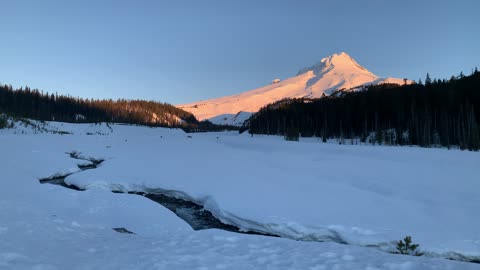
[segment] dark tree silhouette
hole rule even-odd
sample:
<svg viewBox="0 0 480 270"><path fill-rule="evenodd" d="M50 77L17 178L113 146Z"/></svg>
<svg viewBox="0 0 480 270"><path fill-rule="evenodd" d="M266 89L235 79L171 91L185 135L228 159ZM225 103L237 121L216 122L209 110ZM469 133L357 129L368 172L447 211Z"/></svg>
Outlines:
<svg viewBox="0 0 480 270"><path fill-rule="evenodd" d="M432 82L431 78L428 72L426 76L425 83L426 85L430 85Z"/></svg>
<svg viewBox="0 0 480 270"><path fill-rule="evenodd" d="M415 84L409 85L401 85L385 84L366 87L363 91L347 92L339 92L334 95L318 99L287 99L268 105L252 116L241 130L248 130L253 134L273 134L285 136L291 130L298 130L299 134L304 137L314 136L321 137L324 142L329 138L336 138L341 142L347 139L358 139L365 142L398 145L417 145L425 147L434 146L457 146L463 149L476 150L480 149L480 74L477 70L470 75L459 78L454 77L449 80L431 80L427 74L428 85Z"/></svg>
<svg viewBox="0 0 480 270"><path fill-rule="evenodd" d="M178 127L190 132L194 132L229 129L235 129L235 127L223 126L215 125L209 122L200 122L190 113L169 104L160 102L139 100L130 100L120 99L116 101L110 100L102 100L86 99L62 95L45 93L38 90L27 87L14 90L11 85L0 85L0 112L14 117L27 118L38 120L53 121L94 123L101 122L109 122L133 124L167 127Z"/></svg>

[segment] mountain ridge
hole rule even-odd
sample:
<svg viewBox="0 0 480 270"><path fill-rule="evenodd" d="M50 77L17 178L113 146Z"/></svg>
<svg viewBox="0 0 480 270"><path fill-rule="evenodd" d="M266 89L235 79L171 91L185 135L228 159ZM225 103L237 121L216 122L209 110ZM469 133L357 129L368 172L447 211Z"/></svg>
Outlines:
<svg viewBox="0 0 480 270"><path fill-rule="evenodd" d="M330 95L339 91L351 90L355 90L363 86L372 84L393 83L397 84L412 83L412 81L391 77L383 78L374 74L356 62L351 56L343 52L323 58L319 63L300 69L296 76L279 81L275 80L272 84L248 91L237 94L206 100L185 104L176 105L178 107L192 113L198 120L209 120L216 124L224 124L240 126L251 114L256 112L262 107L268 104L287 98L319 98L326 95Z"/></svg>

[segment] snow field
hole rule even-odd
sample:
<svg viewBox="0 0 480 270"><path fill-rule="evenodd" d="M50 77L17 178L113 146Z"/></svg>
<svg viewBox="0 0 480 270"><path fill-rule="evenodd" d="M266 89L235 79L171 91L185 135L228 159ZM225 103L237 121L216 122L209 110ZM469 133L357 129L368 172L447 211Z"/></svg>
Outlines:
<svg viewBox="0 0 480 270"><path fill-rule="evenodd" d="M440 256L452 251L472 256L480 256L479 219L475 213L480 202L474 191L478 189L479 153L408 147L341 146L308 140L299 143L285 142L280 137L239 135L234 133L187 134L177 130L112 125L112 131L106 126L47 123L74 134L70 135L37 134L19 135L7 130L0 133L1 190L0 197L0 269L353 269L480 269L478 264L454 262L438 258L395 255L358 245L388 243L408 235L425 250ZM201 202L221 219L247 227L261 226L293 238L326 236L326 232L335 231L353 245L297 241L286 239L238 234L216 230L194 231L183 221L162 206L140 196L110 193L113 185L127 189L158 188L182 192L191 199ZM88 188L84 193L52 185L40 185L36 179L61 173L76 172L81 161L69 158L66 152L79 151L82 155L107 159L98 169L79 172L67 177L68 182ZM113 227L123 227L137 234L130 235L114 232ZM89 132L109 133L107 135L85 135Z"/></svg>

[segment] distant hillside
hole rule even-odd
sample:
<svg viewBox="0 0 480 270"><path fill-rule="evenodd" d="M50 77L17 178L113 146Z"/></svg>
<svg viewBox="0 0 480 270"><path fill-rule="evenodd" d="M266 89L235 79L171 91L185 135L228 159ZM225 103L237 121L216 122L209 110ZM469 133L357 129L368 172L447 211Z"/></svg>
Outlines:
<svg viewBox="0 0 480 270"><path fill-rule="evenodd" d="M4 113L14 117L19 117L39 120L52 121L88 123L108 122L137 124L153 126L172 127L179 127L191 131L217 130L223 128L207 122L200 122L190 113L169 104L152 101L134 100L126 100L122 99L115 101L111 100L99 100L76 98L69 96L45 93L36 89L31 89L28 87L17 89L13 89L11 85L0 85L0 113Z"/></svg>
<svg viewBox="0 0 480 270"><path fill-rule="evenodd" d="M340 143L353 142L353 138L372 143L400 145L441 146L457 146L463 149L480 150L480 72L476 70L469 76L462 75L446 80L432 80L428 75L425 84L414 84L401 86L392 84L384 84L366 87L364 91L346 92L318 99L288 99L266 106L248 120L243 128L254 134L269 134L284 135L288 139L295 139L299 136L310 137L320 137L325 141L330 138L337 138Z"/></svg>

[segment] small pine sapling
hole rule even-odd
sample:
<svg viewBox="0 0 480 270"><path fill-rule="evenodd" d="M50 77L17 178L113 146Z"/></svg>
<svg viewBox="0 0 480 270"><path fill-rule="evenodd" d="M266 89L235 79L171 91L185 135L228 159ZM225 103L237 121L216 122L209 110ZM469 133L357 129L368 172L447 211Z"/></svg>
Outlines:
<svg viewBox="0 0 480 270"><path fill-rule="evenodd" d="M397 246L396 247L397 253L406 255L421 256L424 254L416 250L420 246L417 244L412 244L412 241L411 236L406 236L404 239L397 242Z"/></svg>

